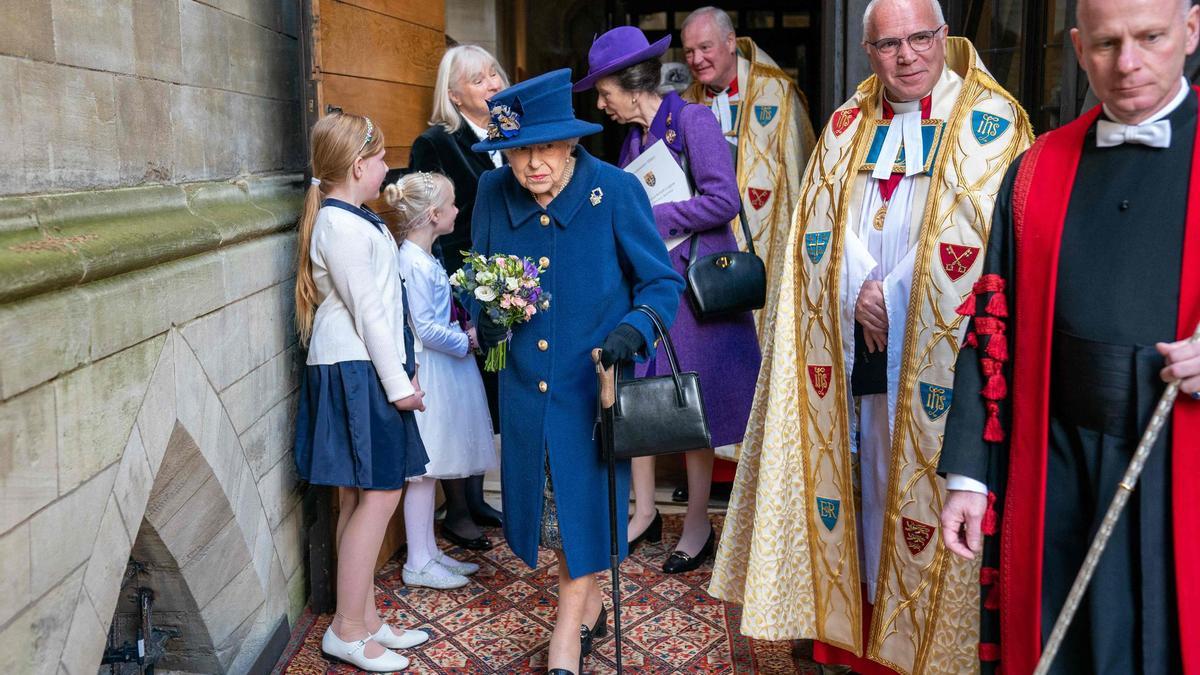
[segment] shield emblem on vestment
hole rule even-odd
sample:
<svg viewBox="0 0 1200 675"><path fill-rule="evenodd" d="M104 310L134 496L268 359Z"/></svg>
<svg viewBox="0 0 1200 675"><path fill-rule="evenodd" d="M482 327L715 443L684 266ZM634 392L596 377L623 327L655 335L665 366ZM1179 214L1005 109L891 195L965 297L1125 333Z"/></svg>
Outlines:
<svg viewBox="0 0 1200 675"><path fill-rule="evenodd" d="M840 514L840 500L818 497L817 496L816 501L819 516L822 522L829 531L832 531L836 525Z"/></svg>
<svg viewBox="0 0 1200 675"><path fill-rule="evenodd" d="M967 273L976 261L980 250L979 247L951 244L943 242L939 244L940 258L943 270L952 281L956 281Z"/></svg>
<svg viewBox="0 0 1200 675"><path fill-rule="evenodd" d="M809 365L807 368L811 382L815 391L819 397L823 398L827 393L831 383L832 367L828 365Z"/></svg>
<svg viewBox="0 0 1200 675"><path fill-rule="evenodd" d="M849 128L861 110L856 107L847 109L840 110L834 113L831 124L833 133L838 137Z"/></svg>
<svg viewBox="0 0 1200 675"><path fill-rule="evenodd" d="M903 516L901 519L904 538L906 546L913 556L920 554L927 546L932 538L935 528L933 525L926 524Z"/></svg>
<svg viewBox="0 0 1200 675"><path fill-rule="evenodd" d="M765 127L773 120L776 115L778 110L778 106L764 105L756 105L754 107L756 119L760 125Z"/></svg>
<svg viewBox="0 0 1200 675"><path fill-rule="evenodd" d="M935 421L944 415L949 409L952 401L953 389L951 388L919 381L919 390L922 406L926 414L931 421Z"/></svg>
<svg viewBox="0 0 1200 675"><path fill-rule="evenodd" d="M766 203L770 197L772 190L760 189L751 187L747 189L748 196L751 204L755 210L761 209Z"/></svg>
<svg viewBox="0 0 1200 675"><path fill-rule="evenodd" d="M805 246L807 254L812 264L816 265L821 261L828 245L831 235L830 231L805 234Z"/></svg>
<svg viewBox="0 0 1200 675"><path fill-rule="evenodd" d="M995 140L1005 133L1012 122L997 115L974 109L972 113L972 132L979 145L985 145Z"/></svg>

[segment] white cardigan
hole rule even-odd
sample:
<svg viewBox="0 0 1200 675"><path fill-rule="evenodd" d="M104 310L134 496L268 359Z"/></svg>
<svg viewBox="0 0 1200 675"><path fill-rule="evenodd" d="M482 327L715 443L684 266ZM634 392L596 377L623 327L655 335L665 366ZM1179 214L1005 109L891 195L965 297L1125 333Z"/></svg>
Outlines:
<svg viewBox="0 0 1200 675"><path fill-rule="evenodd" d="M315 221L309 254L319 303L315 314L307 361L307 365L325 365L354 360L371 360L390 402L397 401L414 393L414 386L403 368L407 360L403 334L404 316L397 244L386 230L343 208L325 205L319 211Z"/></svg>

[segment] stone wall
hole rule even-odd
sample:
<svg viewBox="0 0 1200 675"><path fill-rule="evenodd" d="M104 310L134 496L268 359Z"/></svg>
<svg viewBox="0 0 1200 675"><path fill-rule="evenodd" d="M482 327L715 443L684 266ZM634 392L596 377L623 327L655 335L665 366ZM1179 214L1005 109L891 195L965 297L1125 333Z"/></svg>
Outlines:
<svg viewBox="0 0 1200 675"><path fill-rule="evenodd" d="M302 168L304 161L299 102L299 0L0 0L0 195L219 179L242 174Z"/></svg>
<svg viewBox="0 0 1200 675"><path fill-rule="evenodd" d="M159 665L196 672L249 672L270 638L297 618L306 598L300 499L290 457L299 360L293 325L294 234L305 154L301 114L300 0L0 0L0 463L0 673L95 673L112 619L130 605L123 579L132 552L160 569L162 623L183 627L188 660Z"/></svg>

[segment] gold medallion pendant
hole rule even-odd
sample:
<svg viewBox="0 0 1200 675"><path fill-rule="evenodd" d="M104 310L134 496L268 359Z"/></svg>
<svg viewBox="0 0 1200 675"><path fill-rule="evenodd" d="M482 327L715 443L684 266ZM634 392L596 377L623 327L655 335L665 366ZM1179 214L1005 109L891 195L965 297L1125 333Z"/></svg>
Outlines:
<svg viewBox="0 0 1200 675"><path fill-rule="evenodd" d="M873 227L878 231L883 231L888 207L888 202L885 201L876 212L873 219Z"/></svg>

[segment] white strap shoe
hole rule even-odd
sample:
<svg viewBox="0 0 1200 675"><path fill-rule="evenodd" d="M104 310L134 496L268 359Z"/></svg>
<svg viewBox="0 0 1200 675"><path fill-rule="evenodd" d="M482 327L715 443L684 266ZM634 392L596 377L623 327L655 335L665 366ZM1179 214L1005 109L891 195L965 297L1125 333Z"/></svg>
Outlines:
<svg viewBox="0 0 1200 675"><path fill-rule="evenodd" d="M383 646L390 649L409 649L430 640L429 634L421 630L402 629L398 631L394 629L385 622L371 639Z"/></svg>
<svg viewBox="0 0 1200 675"><path fill-rule="evenodd" d="M380 656L371 659L365 655L364 648L371 637L352 642L346 642L340 639L330 627L325 632L322 639L321 648L325 655L335 660L347 663L367 672L394 672L403 670L409 666L409 658L386 649Z"/></svg>
<svg viewBox="0 0 1200 675"><path fill-rule="evenodd" d="M479 571L480 566L474 563L456 560L446 555L441 551L433 558L446 569L456 574L464 576L469 576Z"/></svg>
<svg viewBox="0 0 1200 675"><path fill-rule="evenodd" d="M402 568L402 578L405 586L420 586L442 590L461 588L469 583L466 577L448 570L439 564L437 560L430 559L420 571L412 570L406 566Z"/></svg>

